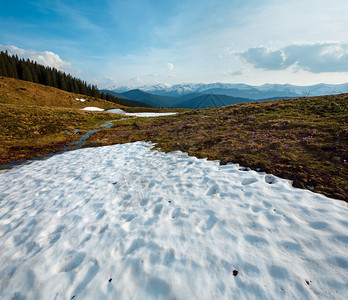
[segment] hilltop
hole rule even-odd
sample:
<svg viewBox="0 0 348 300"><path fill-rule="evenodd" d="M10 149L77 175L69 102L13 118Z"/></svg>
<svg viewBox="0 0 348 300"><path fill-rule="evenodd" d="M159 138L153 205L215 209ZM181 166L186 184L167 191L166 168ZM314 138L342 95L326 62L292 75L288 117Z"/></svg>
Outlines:
<svg viewBox="0 0 348 300"><path fill-rule="evenodd" d="M27 81L0 76L0 103L4 104L21 105L28 105L45 107L76 108L83 108L87 106L97 106L105 109L118 108L122 108L126 107L106 100L95 97L69 92L56 88L35 83ZM75 99L77 98L87 100L83 102Z"/></svg>

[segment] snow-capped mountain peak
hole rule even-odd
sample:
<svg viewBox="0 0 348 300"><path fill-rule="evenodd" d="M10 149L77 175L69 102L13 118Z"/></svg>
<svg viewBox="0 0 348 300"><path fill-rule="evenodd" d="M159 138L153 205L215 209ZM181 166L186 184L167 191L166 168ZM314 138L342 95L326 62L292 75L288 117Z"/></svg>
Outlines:
<svg viewBox="0 0 348 300"><path fill-rule="evenodd" d="M269 83L258 86L254 86L240 83L226 83L216 82L214 83L187 83L171 85L167 84L159 84L137 87L137 89L153 94L161 96L179 97L194 93L206 93L211 92L219 94L223 94L231 96L242 97L253 99L260 99L276 97L292 97L313 96L337 94L344 93L348 93L348 83L342 84L319 84L308 86L299 86L288 84L269 84ZM112 90L115 92L121 93L135 88L122 86Z"/></svg>

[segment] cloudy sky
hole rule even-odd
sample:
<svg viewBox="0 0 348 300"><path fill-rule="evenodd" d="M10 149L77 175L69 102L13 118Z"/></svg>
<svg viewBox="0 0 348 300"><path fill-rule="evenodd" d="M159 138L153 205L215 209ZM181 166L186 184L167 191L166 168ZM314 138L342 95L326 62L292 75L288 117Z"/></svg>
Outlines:
<svg viewBox="0 0 348 300"><path fill-rule="evenodd" d="M194 82L208 83L213 82L244 83L258 85L265 83L288 83L302 85L321 83L348 83L348 0L342 0L147 0L49 0L29 1L1 1L0 20L0 50L8 49L9 53L36 60L40 63L55 67L95 84L101 88L126 85L131 87L161 83L170 84Z"/></svg>

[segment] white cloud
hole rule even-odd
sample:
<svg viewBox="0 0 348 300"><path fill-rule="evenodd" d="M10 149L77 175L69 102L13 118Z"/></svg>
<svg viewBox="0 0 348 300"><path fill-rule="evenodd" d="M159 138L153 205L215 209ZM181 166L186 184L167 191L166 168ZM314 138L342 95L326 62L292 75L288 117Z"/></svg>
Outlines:
<svg viewBox="0 0 348 300"><path fill-rule="evenodd" d="M342 43L314 43L312 44L299 44L289 45L280 49L269 49L265 47L251 48L244 52L239 54L241 58L251 64L256 68L266 70L284 70L291 66L295 66L300 69L306 70L313 73L336 72L348 72L348 44Z"/></svg>
<svg viewBox="0 0 348 300"><path fill-rule="evenodd" d="M107 89L111 90L117 88L119 85L119 81L115 78L111 76L104 76L100 79L92 78L88 78L87 82L94 84L98 86L98 88Z"/></svg>
<svg viewBox="0 0 348 300"><path fill-rule="evenodd" d="M233 76L238 76L243 74L243 71L242 70L238 70L236 71L230 72L230 75Z"/></svg>
<svg viewBox="0 0 348 300"><path fill-rule="evenodd" d="M169 71L173 71L174 69L174 65L173 64L168 62L167 65L167 67Z"/></svg>
<svg viewBox="0 0 348 300"><path fill-rule="evenodd" d="M348 6L346 0L332 0L331 4L326 0L293 0L288 2L277 0L255 1L242 1L237 5L236 1L223 1L223 5L214 6L210 13L217 18L207 18L207 6L197 10L186 9L179 14L169 25L158 28L154 35L157 40L166 40L166 47L156 47L147 53L143 51L140 57L145 53L146 58L140 61L148 63L144 70L155 69L159 74L163 65L157 63L170 57L170 63L175 66L175 78L166 78L164 74L158 80L174 84L177 80L191 82L238 81L251 83L256 82L272 82L292 80L293 83L298 83L292 75L295 71L305 70L315 84L317 80L330 81L333 76L319 77L310 74L324 74L320 72L336 72L344 58L343 52L340 60L335 63L335 56L340 57L327 45L332 41L346 41L346 35L341 28L347 28L348 20L338 12ZM302 59L294 49L284 49L289 45L319 44L321 42L328 46L322 49L321 59L325 58L319 63L320 56L316 55L316 61L310 61L309 56L304 58L305 50ZM249 54L249 61L259 71L257 72L244 60L240 60L236 53L241 53L245 49L251 49ZM346 75L341 71L338 75L343 82ZM306 49L314 53L315 47ZM331 53L323 55L329 48ZM244 68L248 71L239 72ZM325 64L326 58L330 62ZM166 68L170 70L168 63Z"/></svg>
<svg viewBox="0 0 348 300"><path fill-rule="evenodd" d="M252 64L255 68L259 68L263 69L274 70L284 69L289 66L285 63L284 56L281 50L272 50L265 47L257 47L255 48L249 48L245 53L240 53L240 57L244 59L248 62Z"/></svg>
<svg viewBox="0 0 348 300"><path fill-rule="evenodd" d="M56 68L56 69L69 72L72 71L72 67L70 63L63 60L59 57L59 55L49 51L43 51L27 50L19 48L15 46L7 45L0 45L0 51L5 51L7 50L10 55L18 55L18 57L28 59L35 61L40 64L47 66Z"/></svg>

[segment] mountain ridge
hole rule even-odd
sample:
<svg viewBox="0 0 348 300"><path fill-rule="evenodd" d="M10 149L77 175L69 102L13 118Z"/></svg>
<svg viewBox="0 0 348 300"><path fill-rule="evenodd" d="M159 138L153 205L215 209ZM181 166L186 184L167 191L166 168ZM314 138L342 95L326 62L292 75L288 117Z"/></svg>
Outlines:
<svg viewBox="0 0 348 300"><path fill-rule="evenodd" d="M133 89L126 92L120 93L122 95L128 98L129 99L143 102L148 104L154 107L170 107L173 105L172 98L173 97L154 95L156 94L151 94L143 91L139 89Z"/></svg>
<svg viewBox="0 0 348 300"><path fill-rule="evenodd" d="M115 89L112 91L124 97L134 100L144 102L156 107L173 107L198 108L213 107L214 103L219 106L256 101L273 100L280 99L306 97L340 94L348 92L348 83L340 84L319 84L304 86L299 86L288 84L265 84L258 86L249 85L240 83L224 83L218 82L216 83L190 83L178 84L171 86L164 84L158 84L150 86L143 86L136 89L132 89L128 91L124 91L125 87L123 87L119 90ZM219 98L225 99L221 101L214 101L209 104L203 105L205 97L210 94L215 95Z"/></svg>
<svg viewBox="0 0 348 300"><path fill-rule="evenodd" d="M283 93L292 93L297 95L295 96L314 96L347 93L348 91L348 83L338 84L334 84L318 83L320 84L302 86L289 84L273 84L267 83L259 86L240 83L224 83L218 82L216 83L190 83L176 84L171 86L162 84L143 86L139 86L137 89L153 94L164 96L172 96L176 97L195 92L202 92L214 89L235 89L241 91L255 90L260 91L274 91ZM126 87L121 87L120 90L117 88L111 91L123 93L127 91ZM129 88L128 90L134 89L136 88Z"/></svg>

